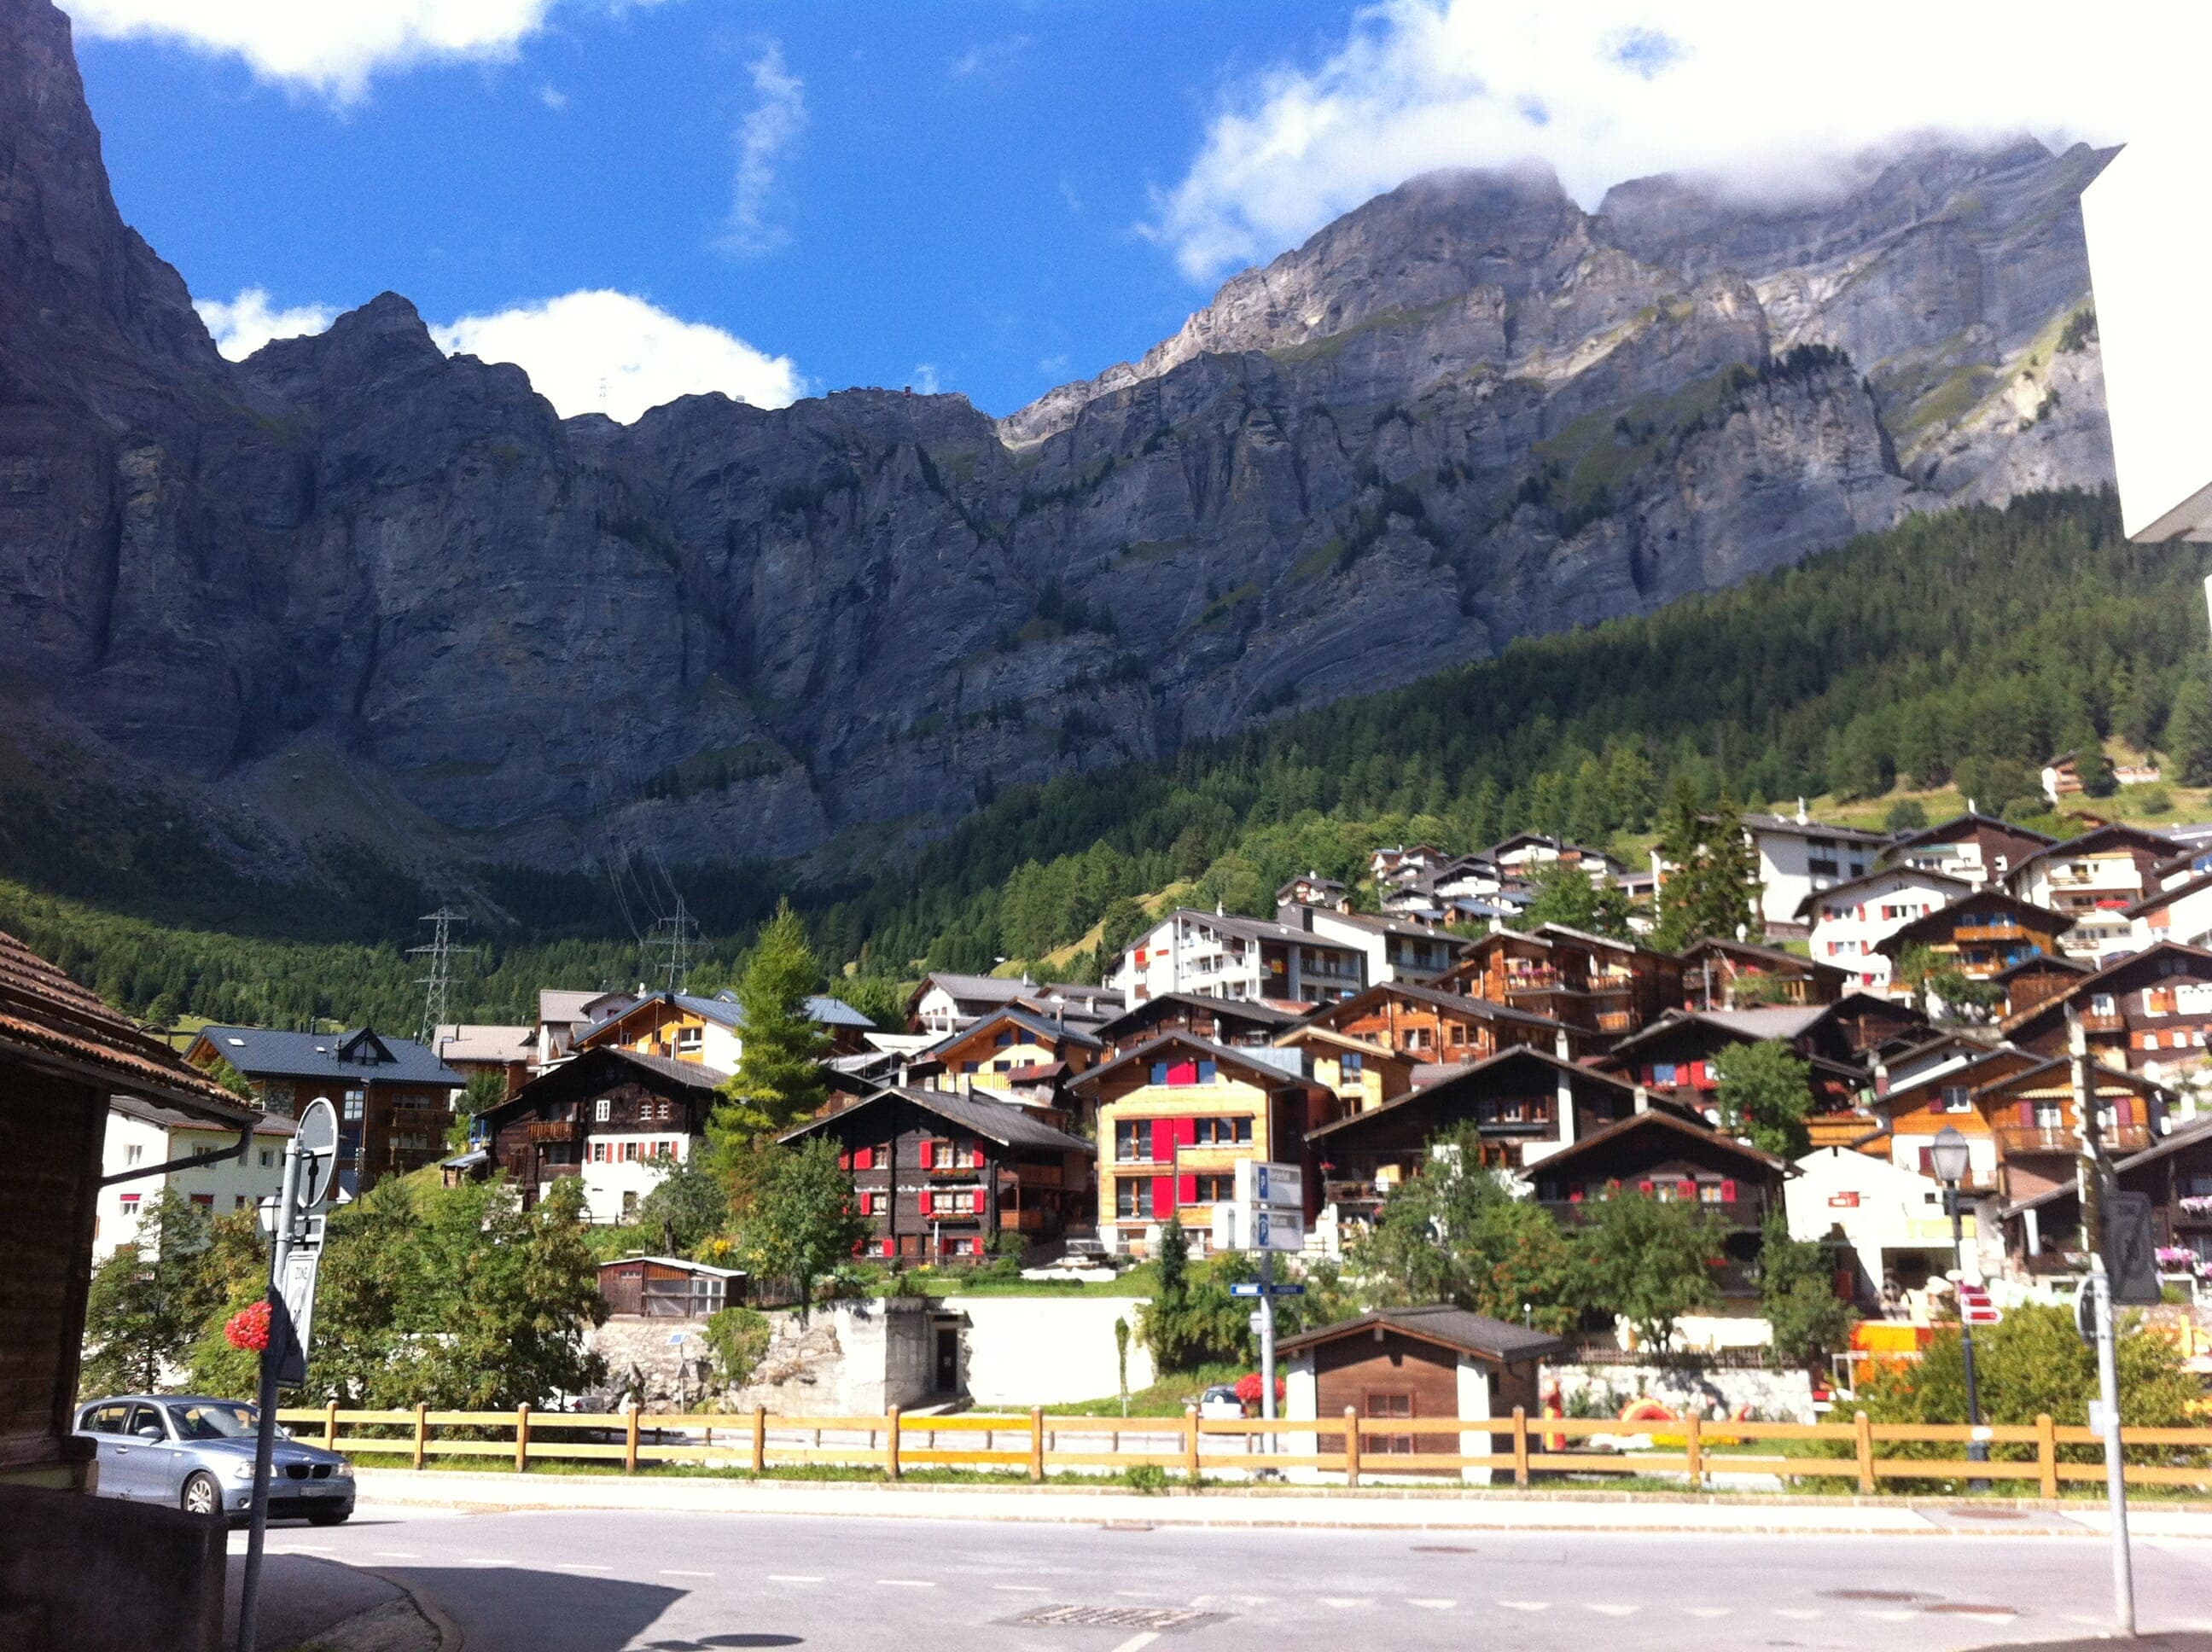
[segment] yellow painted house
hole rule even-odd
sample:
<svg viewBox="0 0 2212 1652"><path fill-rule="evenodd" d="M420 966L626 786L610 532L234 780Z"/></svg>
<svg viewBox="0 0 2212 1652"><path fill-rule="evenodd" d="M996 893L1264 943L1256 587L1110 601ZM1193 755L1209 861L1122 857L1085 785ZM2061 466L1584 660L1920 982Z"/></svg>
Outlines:
<svg viewBox="0 0 2212 1652"><path fill-rule="evenodd" d="M1097 1061L1103 1048L1097 1036L1031 1009L1012 1005L993 1012L939 1042L929 1053L942 1063L942 1087L953 1090L1028 1093L1080 1075Z"/></svg>
<svg viewBox="0 0 2212 1652"><path fill-rule="evenodd" d="M1153 1040L1085 1074L1074 1087L1095 1102L1099 1161L1099 1237L1112 1251L1148 1254L1163 1225L1177 1217L1202 1248L1215 1204L1232 1198L1235 1165L1245 1159L1306 1164L1305 1133L1334 1117L1340 1103L1326 1086L1263 1059L1263 1052L1224 1048L1177 1032ZM1306 1179L1309 1218L1317 1212L1318 1187L1310 1173Z"/></svg>

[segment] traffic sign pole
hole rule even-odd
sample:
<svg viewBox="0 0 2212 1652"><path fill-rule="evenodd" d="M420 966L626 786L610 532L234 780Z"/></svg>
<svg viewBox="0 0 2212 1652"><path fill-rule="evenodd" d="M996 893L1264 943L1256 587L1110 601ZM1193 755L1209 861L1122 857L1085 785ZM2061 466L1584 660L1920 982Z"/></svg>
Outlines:
<svg viewBox="0 0 2212 1652"><path fill-rule="evenodd" d="M2116 1629L2120 1636L2132 1637L2136 1632L2123 1458L2111 1280L2105 1260L2106 1165L2084 1032L2076 1006L2069 1001L2064 1008L2069 1048L2071 1084L2081 1145L2076 1184L2083 1238L2089 1261L2089 1282L2098 1361L2100 1399L2091 1420L2104 1441L2110 1521Z"/></svg>
<svg viewBox="0 0 2212 1652"><path fill-rule="evenodd" d="M296 1133L285 1149L282 1188L266 1299L270 1308L268 1342L261 1352L258 1399L257 1435L248 1545L241 1584L237 1652L256 1652L258 1588L264 1555L277 1405L277 1380L284 1310L281 1289L295 1218L295 1206L301 1189L301 1143Z"/></svg>

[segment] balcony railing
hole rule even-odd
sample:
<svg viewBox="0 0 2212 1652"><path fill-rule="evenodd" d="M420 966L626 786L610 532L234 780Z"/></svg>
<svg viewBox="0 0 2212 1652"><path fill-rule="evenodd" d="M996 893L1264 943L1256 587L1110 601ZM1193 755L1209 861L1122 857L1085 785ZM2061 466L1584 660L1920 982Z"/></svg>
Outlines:
<svg viewBox="0 0 2212 1652"><path fill-rule="evenodd" d="M1715 1216L1731 1228L1746 1229L1762 1227L1767 1212L1765 1200L1755 1197L1711 1202L1684 1200L1678 1202L1698 1204L1698 1208ZM1596 1207L1597 1200L1544 1200L1540 1204L1565 1225L1581 1223Z"/></svg>
<svg viewBox="0 0 2212 1652"><path fill-rule="evenodd" d="M1996 1126L1995 1134L2000 1151L2005 1154L2074 1154L2079 1151L2080 1138L2072 1126L2026 1126L2014 1124ZM2136 1151L2150 1145L2151 1135L2148 1125L2106 1126L2102 1133L2106 1150L2119 1152Z"/></svg>
<svg viewBox="0 0 2212 1652"><path fill-rule="evenodd" d="M579 1139L580 1128L576 1122L570 1121L532 1121L526 1126L526 1139L531 1144L572 1142Z"/></svg>
<svg viewBox="0 0 2212 1652"><path fill-rule="evenodd" d="M2125 1022L2118 1013L2083 1013L2080 1018L2085 1032L2105 1034L2125 1031Z"/></svg>

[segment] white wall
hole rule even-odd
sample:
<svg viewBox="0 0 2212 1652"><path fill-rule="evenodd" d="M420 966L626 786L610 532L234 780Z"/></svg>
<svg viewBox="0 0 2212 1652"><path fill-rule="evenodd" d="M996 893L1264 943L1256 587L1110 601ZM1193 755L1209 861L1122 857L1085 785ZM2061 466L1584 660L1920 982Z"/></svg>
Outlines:
<svg viewBox="0 0 2212 1652"><path fill-rule="evenodd" d="M1151 1385L1156 1378L1151 1353L1137 1338L1139 1312L1146 1298L1083 1297L1060 1300L1013 1297L955 1296L943 1299L942 1307L966 1314L971 1325L966 1337L968 1392L980 1408L1069 1403L1114 1395L1119 1392L1114 1321L1126 1317L1131 1329L1128 1384L1132 1393Z"/></svg>
<svg viewBox="0 0 2212 1652"><path fill-rule="evenodd" d="M650 1161L650 1155L637 1161L596 1162L587 1159L580 1167L587 1205L588 1219L595 1224L614 1224L623 1219L625 1195L634 1193L639 1202L664 1179L665 1171ZM687 1159L697 1146L697 1139L665 1129L619 1135L593 1135L587 1142L585 1151L603 1142L617 1153L625 1142L639 1143L641 1153L649 1148L666 1152L679 1162Z"/></svg>
<svg viewBox="0 0 2212 1652"><path fill-rule="evenodd" d="M230 1161L105 1187L98 1192L94 1258L100 1260L137 1237L141 1212L157 1203L165 1185L188 1197L203 1196L211 1216L222 1217L282 1192L283 1136L256 1133L243 1163ZM116 1175L228 1146L236 1140L235 1132L216 1128L168 1128L119 1113L109 1113L103 1150L103 1175Z"/></svg>
<svg viewBox="0 0 2212 1652"><path fill-rule="evenodd" d="M1796 1161L1800 1174L1785 1185L1785 1205L1792 1237L1815 1242L1839 1228L1852 1248L1866 1276L1878 1289L1884 1276L1883 1249L1950 1250L1950 1224L1944 1207L1942 1184L1917 1170L1917 1146L1933 1139L1914 1138L1911 1163L1902 1164L1843 1148L1820 1149ZM1969 1248L1973 1244L1976 1226L1971 1211L1965 1220Z"/></svg>
<svg viewBox="0 0 2212 1652"><path fill-rule="evenodd" d="M1480 1360L1462 1353L1457 1362L1457 1415L1462 1419L1487 1418L1492 1415L1491 1368ZM1462 1456L1490 1454L1497 1440L1487 1433L1462 1433L1459 1436L1458 1452ZM1464 1483L1487 1485L1492 1482L1493 1470L1486 1467L1464 1467L1461 1472Z"/></svg>

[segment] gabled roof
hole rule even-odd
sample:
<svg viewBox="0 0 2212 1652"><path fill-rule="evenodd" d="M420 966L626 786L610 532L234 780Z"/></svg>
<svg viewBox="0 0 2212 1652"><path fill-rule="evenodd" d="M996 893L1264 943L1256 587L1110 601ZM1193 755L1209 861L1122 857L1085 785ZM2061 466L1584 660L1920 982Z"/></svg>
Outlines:
<svg viewBox="0 0 2212 1652"><path fill-rule="evenodd" d="M581 1052L574 1058L549 1068L527 1082L512 1096L480 1114L486 1120L574 1093L585 1093L629 1080L640 1080L656 1090L710 1094L727 1082L731 1075L698 1063L636 1052L612 1046L597 1046Z"/></svg>
<svg viewBox="0 0 2212 1652"><path fill-rule="evenodd" d="M2050 846L2059 841L2050 835L1978 811L1969 811L1898 839L1892 847L1894 853L1927 843L1954 841L1977 830L1988 829Z"/></svg>
<svg viewBox="0 0 2212 1652"><path fill-rule="evenodd" d="M546 1023L587 1023L605 1017L605 1011L596 1017L592 1013L593 1007L610 999L620 999L627 1002L635 1002L636 994L611 990L541 989L538 994L538 1019Z"/></svg>
<svg viewBox="0 0 2212 1652"><path fill-rule="evenodd" d="M1243 1020L1259 1029L1290 1028L1304 1021L1305 1013L1282 1009L1263 1000L1218 999L1194 993L1170 993L1158 994L1136 1005L1095 1029L1103 1042L1114 1042L1126 1029L1143 1024L1165 1008L1203 1009L1229 1021Z"/></svg>
<svg viewBox="0 0 2212 1652"><path fill-rule="evenodd" d="M2144 915L2212 887L2212 872L2207 872L2153 893L2124 909L2122 915L2131 919Z"/></svg>
<svg viewBox="0 0 2212 1652"><path fill-rule="evenodd" d="M2106 853L2118 850L2139 851L2165 858L2176 848L2172 840L2164 835L2121 823L2112 823L2093 829L2070 839L2051 842L2044 848L2014 864L2007 873L2008 881L2018 880L2028 869L2043 861L2059 856Z"/></svg>
<svg viewBox="0 0 2212 1652"><path fill-rule="evenodd" d="M1854 841L1870 847L1888 846L1893 841L1890 833L1771 813L1744 812L1738 817L1743 827L1753 830L1835 838L1840 841Z"/></svg>
<svg viewBox="0 0 2212 1652"><path fill-rule="evenodd" d="M977 1099L948 1091L915 1086L885 1086L842 1108L798 1126L778 1139L787 1143L844 1122L863 1110L902 1101L1001 1146L1092 1154L1096 1145L1049 1126L1013 1102Z"/></svg>
<svg viewBox="0 0 2212 1652"><path fill-rule="evenodd" d="M2082 975L2091 974L2094 967L2086 962L2060 954L2047 954L2038 952L2028 956L1992 975L1989 979L1993 982L2002 983L2027 972L2048 969L2057 969Z"/></svg>
<svg viewBox="0 0 2212 1652"><path fill-rule="evenodd" d="M1784 968L1817 976L1826 975L1842 977L1850 973L1839 966L1828 964L1780 949L1715 936L1704 938L1684 949L1680 955L1686 971L1701 955L1709 951L1746 959L1773 968Z"/></svg>
<svg viewBox="0 0 2212 1652"><path fill-rule="evenodd" d="M1433 1078L1401 1095L1375 1107L1330 1121L1307 1133L1308 1141L1316 1141L1352 1127L1382 1118L1435 1097L1437 1091L1455 1086L1469 1078L1519 1061L1532 1060L1572 1078L1611 1087L1632 1099L1638 1087L1633 1082L1559 1057L1532 1047L1522 1046L1504 1049L1476 1061L1439 1070Z"/></svg>
<svg viewBox="0 0 2212 1652"><path fill-rule="evenodd" d="M2114 1087L2142 1094L2165 1096L2172 1094L2167 1087L2143 1075L2108 1065L2092 1057L2087 1060L2090 1087L2094 1094L2106 1094ZM2063 1055L2036 1060L2027 1067L2001 1076L1977 1087L1978 1090L1996 1090L2043 1078L2055 1070L2069 1068L2070 1057Z"/></svg>
<svg viewBox="0 0 2212 1652"><path fill-rule="evenodd" d="M1502 1021L1544 1029L1560 1029L1565 1024L1554 1018L1483 999L1411 982L1383 982L1371 986L1352 997L1322 1008L1310 1018L1316 1024L1364 1012L1370 1005L1392 997L1425 1005L1473 1020Z"/></svg>
<svg viewBox="0 0 2212 1652"><path fill-rule="evenodd" d="M0 933L0 1054L30 1066L173 1106L199 1117L241 1127L257 1117L257 1110L181 1060L164 1039L110 1008L99 997L9 934Z"/></svg>
<svg viewBox="0 0 2212 1652"><path fill-rule="evenodd" d="M1875 944L1875 951L1893 958L1905 946L1929 934L1942 933L1973 912L1996 908L2017 916L2031 916L2037 927L2048 927L2054 935L2072 928L2076 921L2071 915L2029 902L1998 888L1986 887L1969 892L1918 918L1911 920Z"/></svg>
<svg viewBox="0 0 2212 1652"><path fill-rule="evenodd" d="M1808 893L1794 910L1793 916L1802 917L1818 903L1860 887L1896 879L1912 880L1947 886L1962 895L1976 887L1969 881L1919 867L1891 863L1875 868L1866 873Z"/></svg>
<svg viewBox="0 0 2212 1652"><path fill-rule="evenodd" d="M134 1096L118 1095L110 1097L110 1111L161 1129L228 1133L238 1127L228 1120L218 1120L140 1100ZM297 1128L294 1119L280 1114L261 1114L253 1115L252 1134L289 1139Z"/></svg>
<svg viewBox="0 0 2212 1652"><path fill-rule="evenodd" d="M945 1036L931 1047L931 1054L939 1054L983 1035L1003 1024L1011 1024L1046 1042L1063 1041L1092 1049L1102 1048L1102 1041L1096 1034L1072 1023L1060 1023L1022 1005L1009 1005L986 1013L967 1027Z"/></svg>
<svg viewBox="0 0 2212 1652"><path fill-rule="evenodd" d="M1378 1309L1349 1321L1310 1330L1278 1343L1277 1353L1292 1353L1337 1340L1368 1334L1379 1327L1456 1352L1509 1363L1549 1357L1565 1349L1563 1339L1447 1304L1414 1308Z"/></svg>
<svg viewBox="0 0 2212 1652"><path fill-rule="evenodd" d="M1650 1130L1669 1131L1701 1144L1718 1146L1721 1150L1786 1175L1796 1173L1788 1162L1700 1124L1693 1124L1672 1113L1655 1108L1606 1125L1542 1159L1538 1169L1547 1176L1559 1167L1634 1132Z"/></svg>
<svg viewBox="0 0 2212 1652"><path fill-rule="evenodd" d="M610 1026L656 1005L667 1005L733 1030L742 1030L745 1015L733 993L726 992L711 996L663 992L633 1001L577 1035L577 1042L586 1042ZM874 1023L841 1000L824 995L811 995L805 1001L808 1017L817 1024L872 1029Z"/></svg>
<svg viewBox="0 0 2212 1652"><path fill-rule="evenodd" d="M1994 1069L2009 1067L2015 1072L2039 1065L2042 1059L2006 1043L1973 1054L1955 1063L1937 1066L1893 1084L1886 1093L1874 1098L1871 1104L1875 1112L1887 1114L1905 1105L1905 1099L1966 1081L1975 1089L1980 1086L1973 1081L1977 1074L1986 1076Z"/></svg>
<svg viewBox="0 0 2212 1652"><path fill-rule="evenodd" d="M479 1062L520 1062L528 1060L532 1054L536 1026L441 1023L434 1030L431 1048L443 1060Z"/></svg>
<svg viewBox="0 0 2212 1652"><path fill-rule="evenodd" d="M1616 1059L1667 1036L1698 1023L1710 1025L1735 1037L1755 1042L1793 1040L1823 1018L1830 1006L1764 1006L1735 1011L1669 1011L1617 1043L1609 1054Z"/></svg>
<svg viewBox="0 0 2212 1652"><path fill-rule="evenodd" d="M2072 987L2027 1007L1999 1024L2008 1034L2047 1015L2063 1013L2063 1005L2106 983L2124 972L2141 967L2161 956L2181 955L2200 964L2203 973L2212 977L2212 951L2172 941L2158 941L2141 951L2126 954L2087 975Z"/></svg>
<svg viewBox="0 0 2212 1652"><path fill-rule="evenodd" d="M367 1028L335 1035L209 1024L201 1029L192 1048L207 1047L248 1078L295 1078L460 1087L467 1082L423 1045L410 1040L385 1037Z"/></svg>
<svg viewBox="0 0 2212 1652"><path fill-rule="evenodd" d="M1271 1088L1294 1084L1310 1090L1323 1090L1327 1088L1297 1072L1262 1060L1256 1049L1221 1047L1180 1030L1172 1030L1150 1040L1115 1059L1091 1068L1073 1081L1073 1088L1086 1090L1094 1088L1100 1080L1133 1064L1153 1062L1172 1049L1188 1051L1194 1059L1212 1060L1222 1066L1235 1067Z"/></svg>

